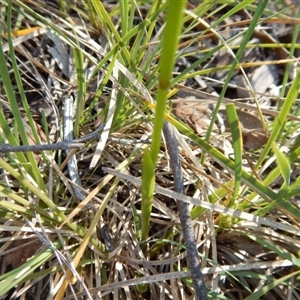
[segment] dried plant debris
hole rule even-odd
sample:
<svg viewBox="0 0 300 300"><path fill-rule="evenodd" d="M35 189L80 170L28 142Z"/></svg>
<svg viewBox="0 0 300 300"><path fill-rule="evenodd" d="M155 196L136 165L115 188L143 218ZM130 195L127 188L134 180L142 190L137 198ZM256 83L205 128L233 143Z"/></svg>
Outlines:
<svg viewBox="0 0 300 300"><path fill-rule="evenodd" d="M72 266L98 211L101 217L76 269L79 274L77 282L70 285L63 299L195 299L195 293L186 273L190 268L176 201L171 196L176 182L170 168L171 158L166 149L166 139L162 141L156 171L156 185L169 193L155 193L151 221L150 238L146 241L140 241L141 209L141 188L137 183L141 176L142 154L151 138L153 112L140 98L150 99L157 94L161 33L165 25L164 1L125 1L109 0L97 1L97 7L103 5L108 14L98 16L94 8L95 1L38 0L34 1L12 1L1 1L0 23L4 31L2 45L12 85L26 131L29 146L21 139L15 117L5 90L1 72L1 105L5 119L1 124L2 158L36 187L45 184L44 192L57 207L57 211L45 207L40 198L4 169L0 169L0 206L2 233L11 232L11 236L0 235L0 299L53 299L64 274L60 264L60 253L64 267ZM300 199L296 188L288 193L281 193L282 175L268 184L266 178L279 166L271 150L259 168L256 162L269 138L268 129L274 131L274 119L282 112L278 109L284 101L299 65L299 49L291 42L300 40L300 36L295 29L298 2L291 0L275 1L262 16L245 48L227 87L215 122L211 124L215 106L223 91L230 67L253 18L255 5L264 2L226 1L222 4L207 0L203 11L203 0L188 0L187 4L185 30L178 49L178 57L170 89L178 89L172 113L201 137L205 137L210 124L213 128L209 142L226 157L233 158L232 140L225 107L229 103L235 103L245 151L242 162L243 170L274 192L279 201L292 204L299 209ZM245 220L224 213L233 194L234 176L226 165L219 164L210 154L201 166L202 150L176 131L176 137L179 141L184 193L207 204L204 208L188 202L189 209L207 209L206 213L197 215L193 221L198 253L201 253L201 266L210 298L227 299L245 299L260 290L268 290L258 299L300 299L298 274L285 281L286 275L298 272L299 224L290 220L288 212L279 210L277 206L263 217L295 230L284 232L282 228L252 220L269 205L242 178L235 212L248 214ZM75 197L66 166L69 158L61 149L71 149L63 134L64 103L67 96L82 100L82 111L69 118L72 123L79 115L80 121L72 155L76 156L78 171L85 197L84 205ZM41 221L57 250L51 257L37 267L32 265L32 273L28 276L23 272L14 277L14 270L27 266L43 254L44 247L36 237L38 232L27 232L24 216L31 220L35 211L40 212ZM9 15L5 8L12 2L12 31L31 29L38 25L42 27L33 35L16 36L13 43L23 87L34 122L32 127L13 73L10 45L6 34ZM287 116L283 134L278 138L280 150L290 158L299 149L299 101L295 101ZM115 114L99 163L92 171L89 166L101 134L100 125L106 123L113 89L117 97ZM42 179L36 180L24 169L36 162L27 159L33 150ZM299 181L299 156L295 155L295 162L290 161L290 179L292 183ZM5 278L12 278L10 291L2 295ZM115 65L120 67L119 79L110 72ZM16 148L7 148L11 142L10 137L16 138ZM28 201L39 199L39 205L28 206ZM233 12L237 4L246 8ZM264 240L265 246L260 245L254 238ZM24 273L27 277L21 282L16 282ZM26 146L29 153L18 153ZM114 169L115 175L109 174L108 169ZM67 216L66 223L58 214ZM257 105L264 116L258 114ZM128 179L120 177L125 172ZM288 81L283 87L284 78Z"/></svg>
<svg viewBox="0 0 300 300"><path fill-rule="evenodd" d="M36 238L31 238L25 240L23 239L14 241L10 244L5 252L6 253L3 257L1 261L1 270L0 275L4 274L9 271L7 270L12 270L17 268L26 262L33 254L37 252L37 251L41 246L41 242Z"/></svg>
<svg viewBox="0 0 300 300"><path fill-rule="evenodd" d="M237 110L237 114L239 119L239 122L241 129L243 140L243 144L245 149L257 149L262 147L267 142L268 138L268 133L264 129L259 118L252 114L248 112L240 110ZM226 113L226 110L222 109L218 111L224 121L225 127L228 132L229 130L229 126Z"/></svg>
<svg viewBox="0 0 300 300"><path fill-rule="evenodd" d="M205 134L211 122L212 110L208 108L208 106L196 103L189 102L185 103L184 102L180 102L175 104L174 103L174 107L172 111L177 117L186 123L197 132L201 136ZM219 132L218 126L214 124L213 129L214 132Z"/></svg>
<svg viewBox="0 0 300 300"><path fill-rule="evenodd" d="M172 112L181 120L187 124L193 129L201 136L204 136L211 122L212 111L208 105L201 104L194 102L178 102L180 103L175 103ZM239 119L240 124L243 138L243 144L245 149L257 149L263 146L267 142L268 138L268 133L264 130L260 119L247 111L237 110L237 114ZM225 109L220 109L218 113L221 119L225 126L225 131L230 133L230 128L229 126ZM219 124L213 124L213 131L214 135L222 133L221 132ZM216 140L216 136L214 136L214 140Z"/></svg>

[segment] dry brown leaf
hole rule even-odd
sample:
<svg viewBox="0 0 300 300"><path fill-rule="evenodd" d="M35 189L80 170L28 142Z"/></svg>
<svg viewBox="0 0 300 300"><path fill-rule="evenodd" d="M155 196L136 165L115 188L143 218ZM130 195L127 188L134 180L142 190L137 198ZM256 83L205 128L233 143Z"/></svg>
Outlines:
<svg viewBox="0 0 300 300"><path fill-rule="evenodd" d="M212 111L205 105L193 102L180 102L175 104L172 111L177 117L189 125L193 129L201 136L205 135L211 121ZM268 138L268 133L264 131L263 127L259 118L252 114L241 110L237 110L237 113L239 120L241 128L243 140L243 144L245 149L257 149L263 146L267 142ZM230 133L230 127L228 123L226 111L225 109L220 109L219 114L223 119L226 131ZM220 132L218 127L215 123L213 127L213 132L219 133Z"/></svg>
<svg viewBox="0 0 300 300"><path fill-rule="evenodd" d="M239 120L241 128L243 140L243 144L244 148L249 149L257 149L263 146L267 142L268 138L268 133L264 131L263 127L259 118L252 114L241 110L237 110L237 113ZM228 122L227 118L226 109L220 109L219 112L223 118L226 129L226 131L230 131Z"/></svg>
<svg viewBox="0 0 300 300"><path fill-rule="evenodd" d="M192 128L200 135L205 135L208 128L211 122L211 118L212 112L207 106L197 103L193 103L189 102L188 103L181 102L174 104L174 107L172 111L177 117L186 123ZM219 132L218 128L214 123L213 130L215 132Z"/></svg>
<svg viewBox="0 0 300 300"><path fill-rule="evenodd" d="M248 149L258 149L268 142L268 136L265 132L249 131L243 131L242 133L243 139L243 143L245 148Z"/></svg>
<svg viewBox="0 0 300 300"><path fill-rule="evenodd" d="M12 243L9 248L10 252L9 252L3 256L1 267L1 272L0 274L5 274L8 270L17 268L26 262L41 246L41 242L37 238L33 238L25 241L23 240L17 240L13 242Z"/></svg>

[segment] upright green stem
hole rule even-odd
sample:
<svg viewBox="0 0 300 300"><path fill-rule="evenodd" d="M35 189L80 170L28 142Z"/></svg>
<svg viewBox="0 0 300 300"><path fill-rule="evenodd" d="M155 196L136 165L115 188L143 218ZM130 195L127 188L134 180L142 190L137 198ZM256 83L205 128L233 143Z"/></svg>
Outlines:
<svg viewBox="0 0 300 300"><path fill-rule="evenodd" d="M142 171L142 239L147 239L149 230L150 216L152 208L153 195L155 182L155 167L157 162L161 141L161 133L163 126L164 116L167 94L169 90L171 77L174 66L176 50L177 50L178 39L182 26L183 11L186 1L182 0L175 1L169 0L168 2L166 20L166 25L163 36L163 43L160 64L159 82L156 100L157 102L154 120L154 126L150 154L148 150L144 152Z"/></svg>

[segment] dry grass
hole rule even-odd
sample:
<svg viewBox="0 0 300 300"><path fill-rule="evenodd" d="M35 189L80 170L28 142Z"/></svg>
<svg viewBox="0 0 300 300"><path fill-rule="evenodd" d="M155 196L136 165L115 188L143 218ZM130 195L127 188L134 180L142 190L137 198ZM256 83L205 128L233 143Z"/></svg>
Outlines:
<svg viewBox="0 0 300 300"><path fill-rule="evenodd" d="M154 101L157 88L157 66L161 49L160 42L166 7L142 1L128 1L128 12L114 1L103 1L112 22L102 16L91 1L56 2L34 1L12 1L12 26L8 29L9 3L0 0L2 47L20 116L16 115L1 67L0 142L15 145L26 144L55 143L65 140L68 134L77 139L93 132L105 122L101 138L88 141L79 150L20 153L6 153L1 157L0 194L1 262L0 299L196 299L187 263L187 257L176 201L189 202L198 249L209 299L299 299L299 219L299 108L297 76L299 41L297 30L299 22L297 5L273 16L274 11L285 8L281 2L269 2L263 16L267 20L256 28L249 42L244 45L244 53L237 66L233 66L238 49L243 43L242 31L248 27L255 10L255 3L246 5L237 12L230 11L238 4L206 3L189 3L169 98L179 105L181 111L164 117L173 125L178 142L186 195L173 192L174 185L169 156L163 139L156 168L156 183L149 236L146 241L141 241L141 169L143 153L151 141ZM235 137L226 110L227 103L235 103L241 136ZM232 145L232 141L239 143L244 139L243 151L239 153ZM18 85L18 79L12 56L16 57L22 88ZM9 52L9 34L12 30L14 53ZM69 99L75 107L66 114L66 103ZM66 292L60 295L65 277L67 285ZM243 169L240 173L235 163L240 159ZM243 72L250 83L241 83ZM71 121L69 130L64 128L68 117ZM207 23L214 24L218 19L221 23L209 28ZM211 138L205 136L211 125ZM25 129L26 137L22 136L21 126ZM232 70L231 81L225 82ZM24 103L27 98L29 112ZM96 167L90 168L92 159ZM193 13L203 18L197 20Z"/></svg>

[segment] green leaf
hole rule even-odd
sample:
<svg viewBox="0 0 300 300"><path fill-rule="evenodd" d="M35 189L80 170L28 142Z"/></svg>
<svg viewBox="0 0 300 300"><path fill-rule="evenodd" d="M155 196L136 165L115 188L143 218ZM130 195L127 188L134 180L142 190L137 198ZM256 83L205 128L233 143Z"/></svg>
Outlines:
<svg viewBox="0 0 300 300"><path fill-rule="evenodd" d="M273 150L276 156L276 159L279 169L284 180L284 185L286 188L288 187L290 183L291 173L291 168L290 163L288 159L280 150L275 142L273 142Z"/></svg>
<svg viewBox="0 0 300 300"><path fill-rule="evenodd" d="M291 279L293 277L300 273L299 269L298 271L289 273L289 274L278 279L264 286L256 291L246 298L244 299L247 300L256 300L261 299L261 297L266 295L267 292L273 289L277 286L279 285L288 284L287 281Z"/></svg>
<svg viewBox="0 0 300 300"><path fill-rule="evenodd" d="M300 88L300 69L293 81L285 100L284 103L281 108L279 114L275 119L273 129L266 145L256 165L256 169L258 169L261 164L265 159L268 153L271 148L273 143L277 138L285 124L287 119L287 115L288 115L290 111L292 106L296 100L298 96Z"/></svg>
<svg viewBox="0 0 300 300"><path fill-rule="evenodd" d="M234 188L234 192L229 203L229 207L233 207L234 204L236 199L238 198L241 180L242 170L242 155L243 145L241 129L238 118L236 110L234 104L227 104L226 107L227 115L230 128L232 136L232 140L234 152L234 161L235 165L234 170L234 177L235 183Z"/></svg>
<svg viewBox="0 0 300 300"><path fill-rule="evenodd" d="M142 214L141 223L142 221L142 241L148 238L150 219L152 208L153 196L155 184L155 167L152 161L151 155L148 149L145 149L144 152L142 166L142 206L141 210Z"/></svg>
<svg viewBox="0 0 300 300"><path fill-rule="evenodd" d="M82 117L84 109L86 90L85 76L84 67L84 57L82 51L79 46L79 42L77 41L76 41L78 48L77 47L73 47L74 62L75 62L77 81L77 86L78 84L76 103L76 110L74 128L74 137L78 137L80 120ZM73 29L74 35L76 35L76 31L74 30Z"/></svg>
<svg viewBox="0 0 300 300"><path fill-rule="evenodd" d="M155 180L155 168L161 144L161 133L163 125L167 94L169 90L171 78L175 60L175 54L177 49L178 39L182 26L183 9L185 5L186 0L176 1L169 0L167 10L166 25L163 37L163 44L160 63L159 83L156 100L157 104L155 112L153 133L150 153L146 149L143 157L142 176L142 206L145 208L142 208L142 238L146 239L148 236L150 217L150 215L152 208L153 195Z"/></svg>
<svg viewBox="0 0 300 300"><path fill-rule="evenodd" d="M28 261L24 263L24 264L8 273L4 274L0 277L0 296L4 295L15 286L25 281L30 274L31 274L44 263L53 255L53 251L50 247L41 251ZM57 249L61 248L61 243L59 240L53 242L53 246Z"/></svg>

